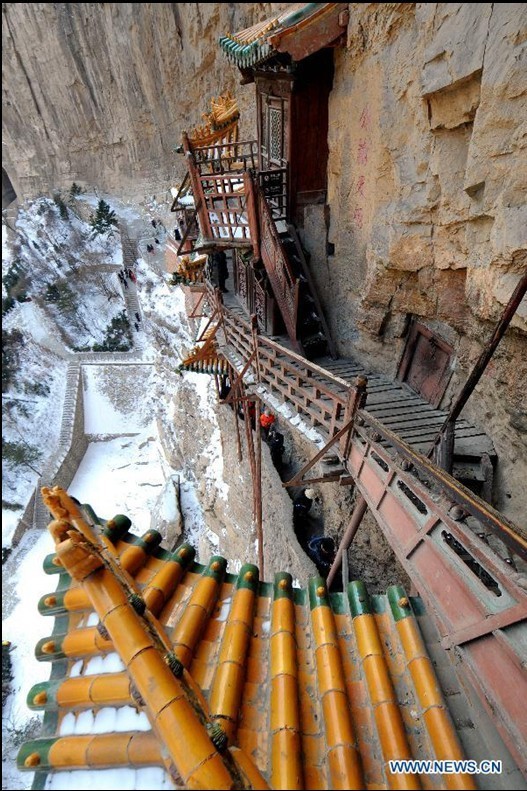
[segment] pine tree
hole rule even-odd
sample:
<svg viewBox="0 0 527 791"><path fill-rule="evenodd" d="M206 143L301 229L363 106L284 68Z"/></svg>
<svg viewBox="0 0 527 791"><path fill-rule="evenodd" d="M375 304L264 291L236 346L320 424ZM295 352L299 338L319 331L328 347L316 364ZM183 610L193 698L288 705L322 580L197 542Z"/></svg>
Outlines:
<svg viewBox="0 0 527 791"><path fill-rule="evenodd" d="M69 216L67 207L64 201L60 192L54 193L53 199L59 210L60 216L63 220L67 220Z"/></svg>
<svg viewBox="0 0 527 791"><path fill-rule="evenodd" d="M79 197L80 195L84 194L85 190L79 185L73 182L69 191L69 197L68 201L71 205L75 203L75 199Z"/></svg>
<svg viewBox="0 0 527 791"><path fill-rule="evenodd" d="M116 214L104 200L100 199L98 204L96 213L91 215L90 224L92 226L94 235L102 234L111 230L111 228L118 225Z"/></svg>

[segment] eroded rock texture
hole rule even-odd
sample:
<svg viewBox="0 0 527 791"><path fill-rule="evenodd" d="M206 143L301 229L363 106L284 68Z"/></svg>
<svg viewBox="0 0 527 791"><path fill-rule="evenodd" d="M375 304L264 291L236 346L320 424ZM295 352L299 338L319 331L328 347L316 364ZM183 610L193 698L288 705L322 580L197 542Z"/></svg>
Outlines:
<svg viewBox="0 0 527 791"><path fill-rule="evenodd" d="M408 318L414 315L454 347L456 357L454 371L442 404L446 406L460 389L507 302L520 274L527 270L526 142L527 94L526 63L527 10L522 4L351 4L348 47L336 52L334 88L330 98L329 215L316 206L306 213L304 236L340 352L362 357L365 362L395 376L405 341ZM521 480L527 477L525 386L527 379L527 307L525 300L463 415L485 427L494 440L501 461L498 505L520 522L525 516L525 497ZM323 247L325 222L330 256Z"/></svg>
<svg viewBox="0 0 527 791"><path fill-rule="evenodd" d="M221 55L216 41L222 33L252 24L285 4L175 3L3 3L2 43L3 47L3 163L19 197L27 197L77 182L107 190L142 197L147 190L164 193L178 168L182 173L183 163L172 150L180 141L181 131L201 121L201 114L210 108L209 99L238 84L239 76ZM243 96L250 105L253 92L244 92ZM251 114L243 114L249 124Z"/></svg>

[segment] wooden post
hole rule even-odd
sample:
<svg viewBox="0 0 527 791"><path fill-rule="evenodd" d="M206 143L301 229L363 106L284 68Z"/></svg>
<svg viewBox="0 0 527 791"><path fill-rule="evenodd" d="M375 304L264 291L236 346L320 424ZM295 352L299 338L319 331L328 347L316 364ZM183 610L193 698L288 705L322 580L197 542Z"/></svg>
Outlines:
<svg viewBox="0 0 527 791"><path fill-rule="evenodd" d="M260 366L259 358L258 341L258 322L256 314L251 314L251 328L253 347L253 351L255 359L256 374L257 382L260 383L261 381Z"/></svg>
<svg viewBox="0 0 527 791"><path fill-rule="evenodd" d="M367 378L363 376L358 376L355 383L355 387L349 391L348 402L345 409L344 423L350 424L346 437L339 443L342 459L346 461L350 451L352 432L356 414L359 409L363 407L366 399Z"/></svg>
<svg viewBox="0 0 527 791"><path fill-rule="evenodd" d="M443 425L439 431L427 456L431 458L438 443L439 443L449 424L454 424L459 416L484 372L515 313L527 291L527 272L520 279L491 337L483 349L472 371L450 410Z"/></svg>
<svg viewBox="0 0 527 791"><path fill-rule="evenodd" d="M455 422L451 421L445 425L443 434L439 438L438 443L435 447L435 460L436 464L450 474L452 473L453 465L455 438Z"/></svg>
<svg viewBox="0 0 527 791"><path fill-rule="evenodd" d="M202 232L205 239L212 240L212 232L206 200L199 172L196 163L195 157L187 134L183 132L183 137L182 142L188 169L192 190L194 197Z"/></svg>
<svg viewBox="0 0 527 791"><path fill-rule="evenodd" d="M348 550L359 527L367 509L367 503L363 496L359 495L348 527L343 536L334 561L327 578L327 588L329 589L341 564L343 554Z"/></svg>
<svg viewBox="0 0 527 791"><path fill-rule="evenodd" d="M261 403L259 398L256 398L255 407L255 422L256 440L255 463L255 478L254 482L255 496L255 517L258 546L258 564L260 571L261 578L264 578L263 528L262 515L261 480L261 429L260 425Z"/></svg>

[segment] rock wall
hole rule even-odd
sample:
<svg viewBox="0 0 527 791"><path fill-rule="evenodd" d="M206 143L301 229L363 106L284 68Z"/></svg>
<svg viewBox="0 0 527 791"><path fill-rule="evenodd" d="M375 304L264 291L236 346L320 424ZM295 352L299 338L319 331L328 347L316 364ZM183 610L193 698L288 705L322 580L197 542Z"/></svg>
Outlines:
<svg viewBox="0 0 527 791"><path fill-rule="evenodd" d="M252 24L287 4L256 3L246 4L222 3L4 3L2 31L3 165L20 199L71 186L72 181L133 198L164 191L183 174L183 160L172 151L181 140L181 131L201 122L201 114L210 109L210 98L229 88L239 93L239 75L221 54L216 41L221 34ZM251 107L252 91L241 91L244 131L253 135Z"/></svg>
<svg viewBox="0 0 527 791"><path fill-rule="evenodd" d="M398 4L351 4L347 47L336 51L334 88L330 97L328 207L313 207L306 213L303 236L340 353L360 357L367 365L395 376L405 342L409 317L416 316L455 348L456 360L443 406L447 405L463 384L527 264L526 144L527 82L525 75L527 8L521 4L402 3ZM463 415L487 429L500 456L498 506L516 520L524 519L526 500L522 482L527 476L527 415L525 407L525 383L527 379L527 305L525 300Z"/></svg>

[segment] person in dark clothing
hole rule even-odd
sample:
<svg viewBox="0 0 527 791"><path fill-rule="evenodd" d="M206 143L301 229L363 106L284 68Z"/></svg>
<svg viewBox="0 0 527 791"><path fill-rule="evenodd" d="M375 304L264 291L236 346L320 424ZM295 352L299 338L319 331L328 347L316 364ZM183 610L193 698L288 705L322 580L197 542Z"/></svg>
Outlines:
<svg viewBox="0 0 527 791"><path fill-rule="evenodd" d="M268 442L270 450L271 459L276 470L280 473L283 465L284 436L272 426L268 435Z"/></svg>
<svg viewBox="0 0 527 791"><path fill-rule="evenodd" d="M226 254L222 249L215 251L212 255L209 264L210 262L211 279L214 285L220 289L224 293L229 293L225 286L226 281L229 276Z"/></svg>
<svg viewBox="0 0 527 791"><path fill-rule="evenodd" d="M147 244L146 248L149 253L153 252L154 248L153 249L153 245L149 244Z"/></svg>
<svg viewBox="0 0 527 791"><path fill-rule="evenodd" d="M157 224L155 219L154 218L151 222L152 225L155 229L157 226Z"/></svg>
<svg viewBox="0 0 527 791"><path fill-rule="evenodd" d="M157 243L159 246L159 241L156 237L154 240L156 245Z"/></svg>
<svg viewBox="0 0 527 791"><path fill-rule="evenodd" d="M141 321L139 313L136 310L135 314L135 318L138 324Z"/></svg>
<svg viewBox="0 0 527 791"><path fill-rule="evenodd" d="M307 553L314 562L321 576L327 577L336 556L336 549L333 539L328 537L320 536L309 540L307 544Z"/></svg>
<svg viewBox="0 0 527 791"><path fill-rule="evenodd" d="M316 495L314 489L306 489L294 498L293 505L293 521L295 530L305 527L308 514L311 508Z"/></svg>
<svg viewBox="0 0 527 791"><path fill-rule="evenodd" d="M181 232L180 232L179 228L176 227L174 231L175 240L180 241L182 240Z"/></svg>
<svg viewBox="0 0 527 791"><path fill-rule="evenodd" d="M231 390L231 387L229 379L227 376L221 378L221 383L220 387L219 396L220 400L225 400L228 396Z"/></svg>
<svg viewBox="0 0 527 791"><path fill-rule="evenodd" d="M137 322L134 322L134 327L137 333L139 330L139 326Z"/></svg>

